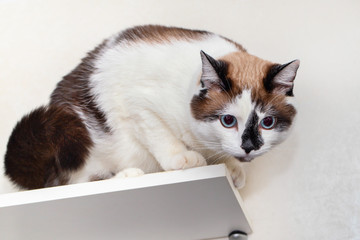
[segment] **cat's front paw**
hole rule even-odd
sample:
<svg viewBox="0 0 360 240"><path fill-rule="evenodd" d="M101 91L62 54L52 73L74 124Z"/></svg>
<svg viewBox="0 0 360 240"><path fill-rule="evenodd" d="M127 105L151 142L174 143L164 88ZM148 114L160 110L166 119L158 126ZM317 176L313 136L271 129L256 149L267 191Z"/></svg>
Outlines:
<svg viewBox="0 0 360 240"><path fill-rule="evenodd" d="M207 165L207 163L205 159L202 155L197 152L193 151L186 151L180 153L176 155L170 160L169 169L164 169L167 170L177 170L203 166Z"/></svg>
<svg viewBox="0 0 360 240"><path fill-rule="evenodd" d="M245 186L246 178L245 172L243 168L240 164L229 164L231 165L227 165L227 167L230 172L230 174L232 178L234 184L237 189L240 189L244 187Z"/></svg>
<svg viewBox="0 0 360 240"><path fill-rule="evenodd" d="M143 170L142 170L138 168L127 168L117 173L113 178L123 178L132 177L136 177L144 175L144 174Z"/></svg>

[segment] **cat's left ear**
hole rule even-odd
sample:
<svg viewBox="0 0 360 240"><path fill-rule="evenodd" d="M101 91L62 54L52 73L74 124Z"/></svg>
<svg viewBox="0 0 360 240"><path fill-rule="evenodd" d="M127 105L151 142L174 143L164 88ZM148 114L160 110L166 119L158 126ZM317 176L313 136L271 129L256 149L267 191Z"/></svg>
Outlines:
<svg viewBox="0 0 360 240"><path fill-rule="evenodd" d="M225 91L231 88L231 87L230 83L226 77L227 71L227 66L225 62L212 58L211 56L207 54L203 51L201 51L202 69L202 73L200 81L203 88L208 89L215 89L219 91L225 90Z"/></svg>
<svg viewBox="0 0 360 240"><path fill-rule="evenodd" d="M272 67L271 68L267 76L264 80L264 85L266 89L268 92L272 92L289 96L293 96L294 79L295 79L298 68L299 68L300 62L299 60L295 60L283 65L277 64Z"/></svg>

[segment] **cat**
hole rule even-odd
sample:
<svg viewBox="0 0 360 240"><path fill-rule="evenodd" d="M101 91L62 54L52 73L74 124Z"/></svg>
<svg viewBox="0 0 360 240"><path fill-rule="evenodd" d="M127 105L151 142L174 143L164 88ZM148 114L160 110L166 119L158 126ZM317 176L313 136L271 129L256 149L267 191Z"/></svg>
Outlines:
<svg viewBox="0 0 360 240"><path fill-rule="evenodd" d="M145 173L191 168L209 164L226 163L236 187L241 188L245 183L245 175L241 162L248 162L285 140L296 114L296 107L292 104L294 81L300 63L298 59L282 65L263 60L250 54L239 44L229 39L211 32L155 25L145 25L127 29L105 40L85 57L79 65L59 82L52 94L48 105L37 108L20 120L15 127L9 139L5 156L5 175L21 189L31 189L128 176L136 176Z"/></svg>

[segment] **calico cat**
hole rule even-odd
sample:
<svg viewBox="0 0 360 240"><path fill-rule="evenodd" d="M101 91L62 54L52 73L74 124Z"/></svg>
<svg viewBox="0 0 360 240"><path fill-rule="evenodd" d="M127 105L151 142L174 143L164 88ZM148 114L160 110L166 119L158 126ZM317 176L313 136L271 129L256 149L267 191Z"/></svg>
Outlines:
<svg viewBox="0 0 360 240"><path fill-rule="evenodd" d="M5 175L21 189L31 189L148 173L203 166L208 164L225 163L231 172L235 185L240 188L245 184L245 177L241 162L247 162L264 153L285 139L297 111L292 104L294 79L299 65L299 59L282 65L263 60L248 53L242 46L231 40L210 32L152 25L131 28L109 38L88 54L74 70L60 81L51 96L50 103L33 111L16 124L8 143L5 158Z"/></svg>

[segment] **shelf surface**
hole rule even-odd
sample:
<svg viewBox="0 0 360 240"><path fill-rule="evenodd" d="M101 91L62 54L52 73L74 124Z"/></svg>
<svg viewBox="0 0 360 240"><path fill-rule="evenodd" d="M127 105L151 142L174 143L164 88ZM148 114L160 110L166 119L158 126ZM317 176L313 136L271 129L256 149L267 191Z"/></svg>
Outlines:
<svg viewBox="0 0 360 240"><path fill-rule="evenodd" d="M39 240L58 239L76 240L81 239L93 240L102 239L156 239L183 240L224 238L234 230L239 230L249 234L251 229L244 212L241 198L234 186L225 165L221 164L183 170L148 174L136 178L113 179L101 181L55 187L0 195L0 225L1 239L12 240L35 239Z"/></svg>

